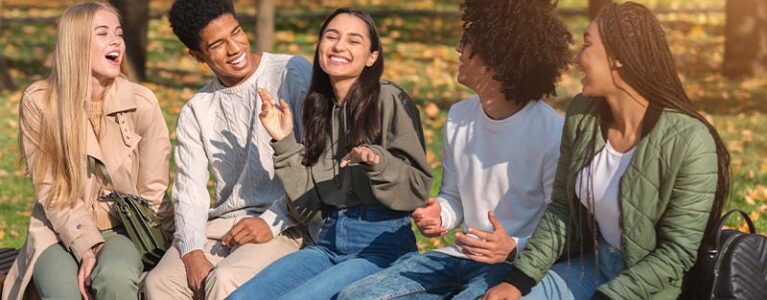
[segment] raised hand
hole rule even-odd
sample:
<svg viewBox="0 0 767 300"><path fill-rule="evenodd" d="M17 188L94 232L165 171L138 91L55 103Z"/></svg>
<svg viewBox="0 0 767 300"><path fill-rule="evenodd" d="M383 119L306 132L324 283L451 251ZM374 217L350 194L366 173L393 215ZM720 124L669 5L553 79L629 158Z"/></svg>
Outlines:
<svg viewBox="0 0 767 300"><path fill-rule="evenodd" d="M456 244L460 246L464 254L471 259L481 263L494 264L504 262L510 254L517 246L515 240L507 234L505 229L502 224L495 216L493 212L489 210L488 219L494 227L493 232L488 232L472 228L468 228L468 233L476 236L476 238L460 232L456 233Z"/></svg>
<svg viewBox="0 0 767 300"><path fill-rule="evenodd" d="M362 163L369 165L374 165L380 163L380 158L374 151L369 148L365 146L359 146L354 148L340 160L340 168L355 164Z"/></svg>
<svg viewBox="0 0 767 300"><path fill-rule="evenodd" d="M442 226L441 215L441 204L433 198L429 198L424 206L416 209L412 212L412 217L419 230L425 237L429 237L431 238L441 236L447 233L449 231Z"/></svg>
<svg viewBox="0 0 767 300"><path fill-rule="evenodd" d="M272 96L265 90L259 88L258 91L262 101L262 112L258 115L264 127L273 140L279 141L288 136L293 131L293 116L287 103L281 99L279 101L279 105L274 105Z"/></svg>

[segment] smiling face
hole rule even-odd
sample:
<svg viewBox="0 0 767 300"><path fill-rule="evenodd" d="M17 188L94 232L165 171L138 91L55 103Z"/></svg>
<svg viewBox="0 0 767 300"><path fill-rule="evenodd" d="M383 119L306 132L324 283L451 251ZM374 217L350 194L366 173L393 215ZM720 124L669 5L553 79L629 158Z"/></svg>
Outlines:
<svg viewBox="0 0 767 300"><path fill-rule="evenodd" d="M621 66L617 59L612 67L599 32L598 21L596 20L591 22L584 34L584 42L581 48L575 56L575 60L582 73L582 77L581 82L583 86L582 93L587 96L598 97L603 97L617 91L618 89L615 83L620 81L620 76L616 70Z"/></svg>
<svg viewBox="0 0 767 300"><path fill-rule="evenodd" d="M200 40L199 51L193 50L189 52L200 62L205 62L218 78L224 86L235 86L246 79L255 72L256 66L253 61L247 36L244 32L239 23L232 14L223 14L209 23L200 33Z"/></svg>
<svg viewBox="0 0 767 300"><path fill-rule="evenodd" d="M100 81L113 79L117 77L121 74L120 66L122 61L125 50L125 46L123 38L123 33L118 16L109 10L101 9L95 13L92 23L92 33L91 52L90 56L92 76Z"/></svg>
<svg viewBox="0 0 767 300"><path fill-rule="evenodd" d="M318 55L320 67L327 73L331 81L335 82L340 80L359 77L365 67L373 66L379 57L379 51L371 51L371 42L369 34L369 29L364 21L350 14L342 13L333 18L329 23L322 35L318 47Z"/></svg>

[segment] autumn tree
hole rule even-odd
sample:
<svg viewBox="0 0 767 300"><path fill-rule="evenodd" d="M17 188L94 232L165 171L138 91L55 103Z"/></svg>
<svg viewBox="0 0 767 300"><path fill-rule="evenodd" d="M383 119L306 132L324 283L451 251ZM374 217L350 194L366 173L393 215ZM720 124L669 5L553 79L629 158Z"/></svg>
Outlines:
<svg viewBox="0 0 767 300"><path fill-rule="evenodd" d="M589 17L592 19L596 16L600 9L613 1L610 0L589 0L588 3L588 9Z"/></svg>
<svg viewBox="0 0 767 300"><path fill-rule="evenodd" d="M146 79L146 60L147 38L149 15L149 0L110 0L110 3L116 7L121 13L128 66L128 74L133 80L142 81Z"/></svg>
<svg viewBox="0 0 767 300"><path fill-rule="evenodd" d="M767 76L767 0L726 0L725 51L722 69L724 75L731 78L746 76Z"/></svg>
<svg viewBox="0 0 767 300"><path fill-rule="evenodd" d="M2 56L2 53L0 53L0 90L4 90L13 89L14 85L6 64ZM0 0L0 12L2 12L2 0ZM0 19L0 29L3 27Z"/></svg>
<svg viewBox="0 0 767 300"><path fill-rule="evenodd" d="M275 0L258 0L258 8L256 24L256 47L258 52L267 51L272 51L274 44L275 10Z"/></svg>

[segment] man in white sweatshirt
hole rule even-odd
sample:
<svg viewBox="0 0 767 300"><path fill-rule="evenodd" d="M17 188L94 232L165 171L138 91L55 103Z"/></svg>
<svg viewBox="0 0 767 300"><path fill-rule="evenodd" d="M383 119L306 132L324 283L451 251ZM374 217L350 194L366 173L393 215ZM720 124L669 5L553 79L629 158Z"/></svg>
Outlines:
<svg viewBox="0 0 767 300"><path fill-rule="evenodd" d="M176 0L169 13L169 20L175 34L188 48L190 54L213 71L215 77L186 103L179 115L176 132L177 142L175 154L177 169L172 195L176 208L176 231L174 244L144 282L148 299L222 299L273 261L300 248L303 236L287 212L284 189L274 173L270 138L258 119L262 102L256 89L263 89L289 103L292 111L299 111L310 81L311 65L302 57L265 53L251 53L246 33L239 25L231 0ZM213 202L207 187L211 171L214 179L215 189ZM295 119L296 136L301 136L301 123Z"/></svg>
<svg viewBox="0 0 767 300"><path fill-rule="evenodd" d="M400 260L391 267L355 283L343 290L339 299L439 298L474 299L482 296L486 289L502 281L512 268L512 262L533 232L549 201L557 165L563 118L540 98L554 93L554 84L568 62L568 46L572 37L556 15L549 1L511 0L467 0L464 9L464 34L456 49L461 57L457 81L473 90L479 95L454 104L449 111L445 127L443 169L441 187L436 199L430 199L425 206L414 211L413 218L422 234L428 237L437 237L462 224L453 245Z"/></svg>

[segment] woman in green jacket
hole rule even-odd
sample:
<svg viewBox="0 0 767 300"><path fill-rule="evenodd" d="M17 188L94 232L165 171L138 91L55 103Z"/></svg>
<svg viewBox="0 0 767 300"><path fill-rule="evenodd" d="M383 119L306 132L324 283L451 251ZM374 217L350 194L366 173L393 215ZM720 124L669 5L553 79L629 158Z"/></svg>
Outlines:
<svg viewBox="0 0 767 300"><path fill-rule="evenodd" d="M504 282L487 291L484 299L555 299L674 299L678 297L684 272L692 267L705 232L713 229L706 226L718 218L729 187L729 155L714 127L694 109L682 86L663 32L658 21L646 7L631 2L606 6L584 32L584 43L575 58L583 74L583 92L569 105L561 147L561 153L551 203L534 234L514 264L515 268Z"/></svg>

